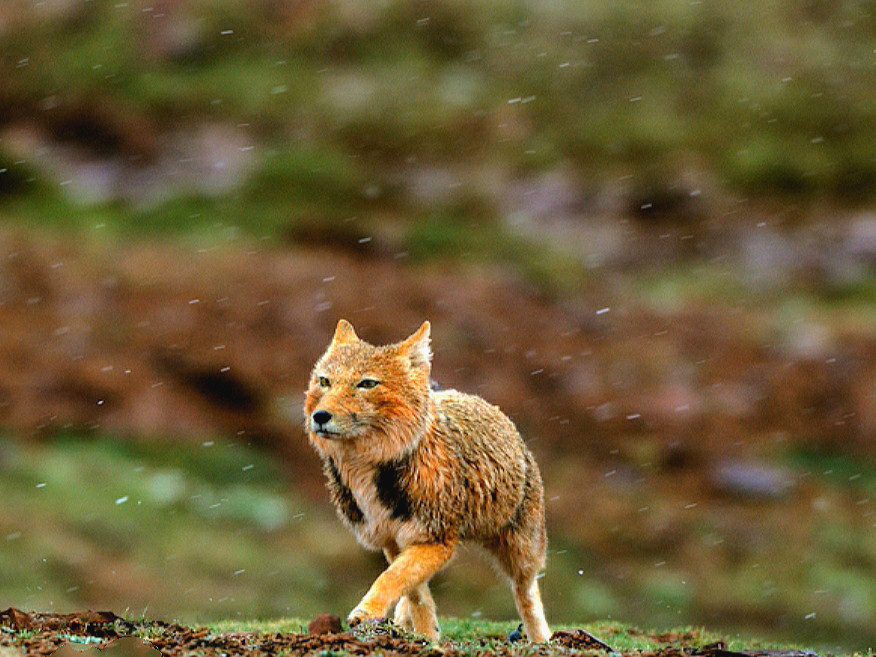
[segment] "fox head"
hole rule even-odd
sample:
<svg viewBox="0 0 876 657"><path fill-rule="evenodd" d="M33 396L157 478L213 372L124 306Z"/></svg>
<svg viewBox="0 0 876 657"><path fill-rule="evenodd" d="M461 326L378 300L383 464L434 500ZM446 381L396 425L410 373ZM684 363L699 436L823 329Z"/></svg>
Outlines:
<svg viewBox="0 0 876 657"><path fill-rule="evenodd" d="M430 323L426 322L411 336L399 343L383 346L375 346L359 339L350 323L342 319L338 323L332 342L314 367L305 399L305 428L315 446L323 451L335 451L350 448L384 458L402 455L418 442L429 421L431 354L430 345Z"/></svg>

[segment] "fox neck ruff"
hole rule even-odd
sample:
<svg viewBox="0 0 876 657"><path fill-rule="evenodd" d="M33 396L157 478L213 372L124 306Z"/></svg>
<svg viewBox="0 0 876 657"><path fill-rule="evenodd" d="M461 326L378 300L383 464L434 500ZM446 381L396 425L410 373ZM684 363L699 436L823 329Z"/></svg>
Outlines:
<svg viewBox="0 0 876 657"><path fill-rule="evenodd" d="M424 439L431 435L435 401L430 394L423 404L424 408L413 413L402 423L397 416L385 424L377 421L363 434L340 439L331 439L314 432L309 432L310 441L323 456L331 458L339 468L349 465L359 465L374 464L406 458L415 453Z"/></svg>

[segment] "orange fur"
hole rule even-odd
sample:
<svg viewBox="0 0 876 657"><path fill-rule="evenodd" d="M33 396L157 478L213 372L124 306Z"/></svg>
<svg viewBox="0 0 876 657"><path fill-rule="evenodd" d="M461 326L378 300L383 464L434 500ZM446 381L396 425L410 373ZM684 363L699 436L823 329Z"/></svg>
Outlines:
<svg viewBox="0 0 876 657"><path fill-rule="evenodd" d="M438 636L437 617L427 582L450 560L460 541L470 541L486 547L510 578L516 603L531 641L544 642L549 637L536 577L545 564L546 538L542 481L536 464L511 421L498 409L480 398L452 390L433 392L430 386L431 358L428 321L407 339L394 345L374 346L360 340L349 323L341 319L330 346L314 367L305 401L305 423L309 439L322 458L331 496L341 518L365 547L384 551L389 564L349 616L350 623L385 615L396 601L395 621L401 625L431 636Z"/></svg>

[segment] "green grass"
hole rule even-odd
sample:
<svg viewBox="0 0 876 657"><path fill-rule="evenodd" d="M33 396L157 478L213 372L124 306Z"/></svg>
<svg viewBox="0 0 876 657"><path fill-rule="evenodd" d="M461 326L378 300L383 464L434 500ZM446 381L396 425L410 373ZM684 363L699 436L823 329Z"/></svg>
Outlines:
<svg viewBox="0 0 876 657"><path fill-rule="evenodd" d="M64 440L54 445L34 445L2 440L3 470L0 493L8 505L0 517L0 534L5 542L0 562L4 598L16 607L46 609L109 605L117 610L148 611L157 615L178 613L187 606L207 617L226 616L243 608L274 617L295 608L316 609L331 572L309 563L311 555L303 550L309 541L301 521L306 515L310 529L326 524L325 541L316 550L335 551L343 538L329 516L315 513L296 498L289 481L279 474L278 464L236 442L218 440L186 445L140 446L121 441ZM298 551L283 547L284 541L301 546ZM339 567L351 563L340 556Z"/></svg>
<svg viewBox="0 0 876 657"><path fill-rule="evenodd" d="M224 620L210 623L210 627L217 632L279 632L300 633L308 631L309 620L295 617L265 620L255 619L244 619Z"/></svg>
<svg viewBox="0 0 876 657"><path fill-rule="evenodd" d="M626 180L631 190L620 213L636 215L643 201L677 198L686 173L702 173L731 195L786 202L798 208L867 205L876 190L876 104L873 100L872 12L867 4L842 0L810 3L756 1L743 10L681 0L600 2L511 3L477 0L460 11L458 0L432 0L426 9L398 0L380 4L341 2L292 18L270 3L251 7L224 0L190 2L182 18L190 39L182 52L161 53L150 46L160 21L132 3L88 3L48 20L21 4L14 26L0 34L0 127L34 120L50 136L94 156L145 162L171 132L215 122L245 132L255 149L237 184L217 194L195 186L155 198L90 202L75 198L61 178L11 149L14 141L0 140L0 218L4 223L116 239L162 237L202 244L247 239L306 248L319 244L356 251L361 240L389 238L376 253L407 254L414 261L458 259L509 266L550 297L584 289L598 274L572 256L513 234L506 225L504 187L494 182L498 173L512 180L568 168L593 194ZM643 274L629 286L654 307L677 307L714 298L740 304L767 294L717 265L697 263L686 269ZM869 328L874 323L872 275L800 292L805 302ZM454 187L420 194L411 191L412 172L433 170L451 176ZM690 208L670 205L666 215L684 222ZM709 198L696 216L716 221Z"/></svg>
<svg viewBox="0 0 876 657"><path fill-rule="evenodd" d="M436 0L423 9L399 0L367 7L353 2L323 7L296 22L271 4L243 11L237 2L191 2L180 20L190 39L182 51L165 53L150 46L164 23L133 5L91 3L52 21L23 9L14 27L0 35L0 68L7 83L0 91L0 123L35 116L59 137L103 150L150 148L163 128L210 121L247 126L261 147L335 155L316 180L316 193L333 195L340 180L342 199L347 197L352 157L362 171L400 170L411 164L500 165L525 173L571 164L596 183L607 183L623 173L644 181L656 174L669 187L689 161L699 162L730 188L746 194L856 202L872 199L876 168L871 146L876 135L876 105L870 92L876 82L872 59L872 13L866 3L846 1L809 3L757 1L742 10L678 1L609 3L564 1L542 5L479 0L460 10L458 0Z"/></svg>
<svg viewBox="0 0 876 657"><path fill-rule="evenodd" d="M641 628L631 624L608 621L600 621L571 626L556 626L553 631L581 628L623 653L657 649L670 645L676 646L698 647L724 640L729 650L777 645L763 640L724 636L719 633L701 628L686 626L658 630ZM474 654L483 651L509 645L509 636L520 624L516 621L496 621L484 619L441 617L439 621L442 633L440 643ZM218 632L306 632L309 621L301 618L285 618L270 620L234 620L211 623L210 628ZM558 648L553 652L566 653L566 649Z"/></svg>
<svg viewBox="0 0 876 657"><path fill-rule="evenodd" d="M700 628L685 626L661 630L645 629L632 625L606 621L556 629L582 629L611 646L616 654L633 655L668 649L689 650L721 642L729 650L741 650L768 647L800 648L799 644L780 645L756 639L743 640L726 636ZM402 634L414 642L409 650L446 651L473 656L502 654L521 655L557 655L581 654L580 650L553 643L539 647L525 642L512 644L508 637L516 627L515 623L445 617L438 619L443 633L439 641L422 643L423 638L413 634ZM287 617L270 620L224 620L211 623L207 626L213 639L224 633L282 634L307 634L308 619ZM122 621L116 631L125 634L133 630L133 635L144 640L160 641L162 645L172 646L177 628L167 629L144 618ZM105 640L104 635L62 634L62 638L77 644L94 644ZM13 644L33 637L33 631L13 631L7 628L0 629ZM330 648L319 654L331 654L340 657L350 654L342 648ZM369 641L370 637L367 631L358 635L361 641ZM586 654L605 654L604 650L585 650ZM842 656L853 653L834 653Z"/></svg>
<svg viewBox="0 0 876 657"><path fill-rule="evenodd" d="M787 452L786 461L806 477L813 477L831 488L839 491L855 493L863 496L876 494L876 463L837 451L821 450L802 447L797 447Z"/></svg>
<svg viewBox="0 0 876 657"><path fill-rule="evenodd" d="M756 1L743 10L681 0L601 2L507 3L479 0L459 9L459 0L432 0L426 8L398 0L380 4L342 2L290 17L274 4L245 5L223 0L188 2L180 20L189 38L183 50L165 53L151 47L161 20L131 3L89 3L49 19L21 5L15 24L0 35L0 127L33 120L60 143L74 144L95 156L146 162L170 132L213 122L243 130L256 148L237 185L216 195L197 187L175 190L170 198L90 203L74 198L62 180L0 142L0 218L6 223L125 239L157 236L202 242L253 239L306 247L321 243L352 249L377 226L392 236L388 251L418 260L457 258L510 265L549 296L583 288L594 275L581 262L509 233L503 215L503 186L479 181L501 174L512 180L568 168L594 193L627 180L632 191L620 212L636 214L644 201L675 198L687 172L703 173L732 195L784 201L796 206L857 206L872 201L876 183L876 104L872 97L876 71L872 65L872 11L868 4L843 0L809 3ZM634 281L655 304L681 305L709 296L745 298L752 290L712 267ZM861 322L873 323L872 275L817 293L819 305L853 306ZM450 174L460 185L421 196L410 191L410 172L433 169ZM683 221L686 207L670 207L666 214ZM706 219L714 209L703 199Z"/></svg>

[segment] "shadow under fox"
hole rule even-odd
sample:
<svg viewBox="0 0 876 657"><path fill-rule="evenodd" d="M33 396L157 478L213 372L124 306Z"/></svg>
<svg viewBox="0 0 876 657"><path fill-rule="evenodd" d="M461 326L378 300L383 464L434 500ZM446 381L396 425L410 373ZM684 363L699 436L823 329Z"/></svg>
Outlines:
<svg viewBox="0 0 876 657"><path fill-rule="evenodd" d="M407 339L394 345L374 346L359 339L350 323L340 320L330 346L314 367L305 401L305 423L309 438L323 460L329 491L340 516L364 547L383 551L389 564L347 619L352 623L387 615L394 602L396 624L430 636L439 636L436 612L427 582L448 563L460 541L473 542L487 549L510 579L516 603L530 640L543 643L549 636L536 577L545 565L546 544L543 487L538 467L512 422L499 409L478 397L453 390L433 391L430 386L431 358L428 321Z"/></svg>

